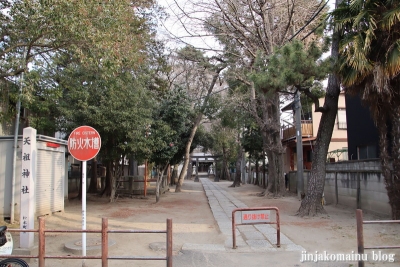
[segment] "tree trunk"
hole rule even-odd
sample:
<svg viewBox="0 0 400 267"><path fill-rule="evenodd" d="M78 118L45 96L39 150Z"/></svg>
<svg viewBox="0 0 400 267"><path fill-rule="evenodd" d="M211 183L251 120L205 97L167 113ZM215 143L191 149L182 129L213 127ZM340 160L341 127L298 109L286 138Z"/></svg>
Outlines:
<svg viewBox="0 0 400 267"><path fill-rule="evenodd" d="M251 180L252 178L251 182L252 184L257 185L258 185L258 181L260 181L259 177L260 179L258 172L259 174L260 165L258 163L258 158L256 161L256 177L255 179L252 175Z"/></svg>
<svg viewBox="0 0 400 267"><path fill-rule="evenodd" d="M266 192L264 193L266 194L270 193L274 193L275 189L276 183L274 179L270 173L268 171L268 180L269 180ZM273 169L274 167L274 161L272 160L273 156L272 152L268 151L266 153L268 160L268 170Z"/></svg>
<svg viewBox="0 0 400 267"><path fill-rule="evenodd" d="M220 179L223 180L230 180L229 170L227 165L227 161L225 157L223 156L222 164L220 174Z"/></svg>
<svg viewBox="0 0 400 267"><path fill-rule="evenodd" d="M224 170L224 177L225 177L227 181L231 181L231 172L230 172L228 164L226 163Z"/></svg>
<svg viewBox="0 0 400 267"><path fill-rule="evenodd" d="M267 189L266 173L266 165L265 158L265 154L263 151L263 188L266 189Z"/></svg>
<svg viewBox="0 0 400 267"><path fill-rule="evenodd" d="M236 161L236 169L235 178L233 184L229 187L240 187L241 183L241 164L243 156L243 151L241 147L242 146L239 146L238 153Z"/></svg>
<svg viewBox="0 0 400 267"><path fill-rule="evenodd" d="M163 174L163 172L159 173L161 172L157 171L157 176L156 187L155 191L156 199L156 203L158 203L160 198L160 184ZM158 166L157 169L158 170L159 170Z"/></svg>
<svg viewBox="0 0 400 267"><path fill-rule="evenodd" d="M110 178L110 188L111 186L110 193L110 199L109 197L110 202L115 202L117 196L116 192L117 188L117 178L119 178L121 177L114 172L109 172L111 173Z"/></svg>
<svg viewBox="0 0 400 267"><path fill-rule="evenodd" d="M334 111L334 106L335 102L337 110L337 100L330 98L326 98L325 105L330 102L331 107L330 110L322 115L321 122L319 126L317 138L314 146L313 161L311 169L310 178L308 181L308 187L300 207L298 211L298 215L303 216L314 216L319 213L325 213L324 207L322 205L322 195L324 191L326 171L326 158L328 151L329 144L331 140L333 128L335 122L336 114Z"/></svg>
<svg viewBox="0 0 400 267"><path fill-rule="evenodd" d="M275 93L272 95L265 95L261 97L264 102L263 113L263 132L262 132L264 151L266 151L268 162L268 187L261 195L269 195L271 194L275 197L285 195L286 192L284 183L283 166L283 149L280 134L280 102L279 95Z"/></svg>
<svg viewBox="0 0 400 267"><path fill-rule="evenodd" d="M258 174L257 177L253 182L254 185L256 185L260 186L260 179L258 178Z"/></svg>
<svg viewBox="0 0 400 267"><path fill-rule="evenodd" d="M400 179L399 175L400 171L400 139L400 108L397 104L396 108L393 104L393 108L396 110L391 115L392 129L392 133L391 135L393 147L392 149L393 171L393 175L390 169L390 160L388 150L388 144L387 137L388 139L386 121L382 117L377 120L378 124L378 128L380 135L380 148L381 152L380 159L381 157L382 170L384 175L385 183L389 200L389 203L391 207L392 217L393 220L400 220Z"/></svg>
<svg viewBox="0 0 400 267"><path fill-rule="evenodd" d="M326 170L326 159L337 114L338 104L338 100L340 92L340 88L338 79L334 74L330 74L328 81L328 87L325 99L324 107L328 110L322 114L322 115L313 151L313 160L307 190L298 211L298 215L303 216L314 216L319 213L325 213L322 203L322 197L324 189Z"/></svg>
<svg viewBox="0 0 400 267"><path fill-rule="evenodd" d="M161 184L164 178L164 174L169 165L168 162L163 168L160 175L160 173L157 173L156 190L156 203L158 203L160 199L160 196ZM158 168L157 168L158 170L160 169Z"/></svg>
<svg viewBox="0 0 400 267"><path fill-rule="evenodd" d="M340 83L338 78L334 73L329 75L327 88L324 105L325 112L322 114L313 152L313 159L312 166L308 183L307 190L297 213L301 216L314 216L320 213L326 213L326 212L322 204L322 197L324 189L326 171L326 159L335 123L338 107L338 102L340 91ZM331 56L336 63L339 53L339 33L335 30L332 36ZM340 0L336 0L336 7L342 1Z"/></svg>
<svg viewBox="0 0 400 267"><path fill-rule="evenodd" d="M195 121L190 134L189 139L186 145L185 151L185 155L183 167L181 172L179 176L175 191L176 192L181 192L181 188L183 183L184 177L186 176L187 170L189 164L190 156L190 150L193 139L199 125L203 116L203 115L201 112L197 117Z"/></svg>
<svg viewBox="0 0 400 267"><path fill-rule="evenodd" d="M247 184L251 183L249 181L251 173L251 155L250 153L248 158L249 166L247 169L247 177L246 182Z"/></svg>
<svg viewBox="0 0 400 267"><path fill-rule="evenodd" d="M271 151L267 151L268 165L268 184L267 188L263 194L267 195L270 194L274 197L283 196L285 193L285 187L283 171L283 163L282 154Z"/></svg>
<svg viewBox="0 0 400 267"><path fill-rule="evenodd" d="M115 179L113 176L113 162L109 160L108 159L105 163L106 167L106 171L105 186L101 194L103 197L104 193L106 196L111 196L111 195L115 196L115 186L116 188ZM113 202L113 201L114 200L110 201Z"/></svg>
<svg viewBox="0 0 400 267"><path fill-rule="evenodd" d="M259 168L260 170L259 165L258 159L255 165L256 173L255 181L254 179L252 182L254 185L258 185L259 175Z"/></svg>
<svg viewBox="0 0 400 267"><path fill-rule="evenodd" d="M222 156L223 158L222 162L221 177L222 180L226 180L230 181L230 174L228 166L228 164L226 156L226 151L225 147L222 148L223 152Z"/></svg>
<svg viewBox="0 0 400 267"><path fill-rule="evenodd" d="M97 187L98 183L97 178L97 157L96 157L92 159L91 173L91 177L90 184L88 189L88 193L97 193Z"/></svg>
<svg viewBox="0 0 400 267"><path fill-rule="evenodd" d="M113 172L113 165L114 165L112 161L110 163L110 179L109 177L110 183L110 202L115 202L116 198L116 193L117 187L116 189L117 183L117 176L119 176L120 175L115 173L117 172ZM115 166L117 166L117 163L115 163Z"/></svg>
<svg viewBox="0 0 400 267"><path fill-rule="evenodd" d="M176 164L175 163L172 174L171 175L171 183L169 184L174 185L175 185L175 179L178 179L178 166L180 165Z"/></svg>
<svg viewBox="0 0 400 267"><path fill-rule="evenodd" d="M388 140L387 121L385 116L378 120L376 119L379 136L380 159L381 163L382 172L384 177L385 184L389 200L389 203L392 209L392 219L394 219L393 207L392 202L395 197L395 193L393 185L392 174L390 166L390 161Z"/></svg>
<svg viewBox="0 0 400 267"><path fill-rule="evenodd" d="M194 136L201 121L203 117L204 111L208 103L209 98L216 83L219 76L219 73L225 68L219 68L215 73L211 82L209 86L200 111L199 112L196 118L187 143L186 145L185 152L185 156L184 161L183 168L179 176L177 185L176 186L175 192L181 192L181 188L183 183L184 178L186 175L187 169L189 164L190 156L190 149Z"/></svg>

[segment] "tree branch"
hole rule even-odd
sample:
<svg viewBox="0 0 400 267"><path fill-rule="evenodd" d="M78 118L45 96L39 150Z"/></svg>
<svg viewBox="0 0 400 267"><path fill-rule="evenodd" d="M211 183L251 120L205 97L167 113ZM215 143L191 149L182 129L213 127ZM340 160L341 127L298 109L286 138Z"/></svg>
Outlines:
<svg viewBox="0 0 400 267"><path fill-rule="evenodd" d="M309 88L301 88L300 86L296 86L296 90L297 89L302 92L304 92L304 94L312 100L315 106L315 112L319 112L324 113L328 111L329 110L325 107L320 107L319 100L319 99L316 95L312 94Z"/></svg>
<svg viewBox="0 0 400 267"><path fill-rule="evenodd" d="M0 79L2 79L8 77L19 75L21 73L25 71L25 68L20 68L11 72L0 73Z"/></svg>

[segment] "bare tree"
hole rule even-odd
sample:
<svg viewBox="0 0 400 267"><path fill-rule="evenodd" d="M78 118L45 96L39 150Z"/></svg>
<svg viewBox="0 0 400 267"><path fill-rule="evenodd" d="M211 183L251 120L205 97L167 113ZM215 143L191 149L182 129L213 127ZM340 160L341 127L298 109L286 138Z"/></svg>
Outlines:
<svg viewBox="0 0 400 267"><path fill-rule="evenodd" d="M302 40L306 45L312 41L318 41L318 35L313 34L321 22L321 15L327 10L325 2L297 0L285 2L275 0L269 1L229 0L211 1L189 1L188 5L178 6L179 21L183 22L185 35L194 37L207 36L204 32L214 35L219 41L219 50L207 47L215 52L223 52L230 64L228 70L224 75L229 81L241 82L241 92L248 92L247 102L243 101L241 105L251 112L263 133L263 145L269 161L269 180L268 187L264 194L269 193L280 195L284 193L284 180L282 164L282 154L283 150L280 137L280 103L282 91L291 91L286 88L277 88L267 82L256 89L249 73L256 72L255 63L260 54L265 58L265 65L269 64L268 57L274 53L276 49L295 39ZM333 84L332 76L329 83L327 98L324 108L318 106L317 111L324 112L323 120L316 138L320 148L313 154L316 160L313 164L312 175L308 188L309 196L305 198L299 211L299 215L312 214L323 210L317 203L324 187L325 163L326 154L331 136L332 121L337 103L336 95L338 86ZM296 87L309 95L308 89Z"/></svg>
<svg viewBox="0 0 400 267"><path fill-rule="evenodd" d="M178 50L174 60L176 60L173 65L177 68L171 72L169 79L171 88L173 86L184 88L187 94L191 97L194 114L193 122L189 137L186 144L183 167L178 179L175 192L180 192L189 163L191 146L195 135L198 128L202 122L205 114L209 113L209 100L214 90L222 85L219 83L221 72L225 67L226 65L223 61L215 57L208 57L190 45L186 47Z"/></svg>
<svg viewBox="0 0 400 267"><path fill-rule="evenodd" d="M247 106L255 118L263 132L264 148L267 154L269 163L269 184L266 192L276 195L284 194L285 190L283 173L282 156L283 150L280 137L280 97L278 89L266 83L261 90L255 90L253 83L249 77L249 72L254 71L254 64L259 55L272 55L275 49L296 38L305 38L306 42L316 37L311 33L319 23L314 18L319 18L324 7L321 2L300 0L285 2L274 0L270 1L228 0L215 0L213 1L188 1L185 5L178 6L175 13L184 26L186 37L190 36L195 37L213 35L219 42L219 50L207 47L215 52L221 52L230 63L229 68L225 76L232 81L239 81L246 87L249 94Z"/></svg>

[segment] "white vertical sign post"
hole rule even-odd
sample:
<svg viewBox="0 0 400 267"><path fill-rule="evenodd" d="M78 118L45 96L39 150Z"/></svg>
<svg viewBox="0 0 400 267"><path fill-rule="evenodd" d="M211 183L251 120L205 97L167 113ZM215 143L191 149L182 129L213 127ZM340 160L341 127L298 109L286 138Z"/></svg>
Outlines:
<svg viewBox="0 0 400 267"><path fill-rule="evenodd" d="M88 162L84 161L82 163L82 230L86 230L86 175L87 163ZM82 234L82 256L86 256L86 234L84 231ZM85 259L83 259L83 263L82 266L85 266Z"/></svg>
<svg viewBox="0 0 400 267"><path fill-rule="evenodd" d="M22 170L21 174L20 203L20 229L34 229L35 197L36 164L37 153L36 140L36 129L29 127L23 129L22 152ZM31 248L34 243L34 232L20 232L20 248Z"/></svg>
<svg viewBox="0 0 400 267"><path fill-rule="evenodd" d="M82 230L85 231L86 229L86 177L87 161L95 157L98 153L101 147L101 139L99 133L93 128L89 126L80 126L72 131L68 139L68 147L69 151L74 158L78 160L82 161ZM82 256L86 256L86 232L82 232ZM83 267L85 266L85 259L83 259L82 264Z"/></svg>

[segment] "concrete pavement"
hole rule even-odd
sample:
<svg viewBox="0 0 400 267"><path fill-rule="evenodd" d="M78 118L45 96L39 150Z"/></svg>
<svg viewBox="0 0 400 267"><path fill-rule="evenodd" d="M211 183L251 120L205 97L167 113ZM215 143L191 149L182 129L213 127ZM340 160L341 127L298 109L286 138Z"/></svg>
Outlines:
<svg viewBox="0 0 400 267"><path fill-rule="evenodd" d="M214 182L207 178L199 178L202 184L210 205L211 210L218 225L220 230L225 235L225 243L220 245L190 244L184 244L182 250L189 249L191 250L196 249L214 251L228 251L232 250L238 252L251 252L274 251L298 251L300 252L305 250L302 246L295 244L286 236L282 232L280 235L281 247L277 247L277 238L276 229L270 224L244 225L240 225L236 227L236 244L237 248L233 250L232 215L232 211L237 208L247 208L247 205L234 197L218 185L218 183ZM241 214L237 213L235 214L238 216Z"/></svg>
<svg viewBox="0 0 400 267"><path fill-rule="evenodd" d="M225 237L225 244L207 244L185 243L180 251L179 255L174 256L174 266L183 267L227 266L231 267L254 266L286 266L301 267L305 266L330 267L349 267L348 263L328 262L300 262L302 254L305 249L300 245L295 243L288 237L281 232L281 248L276 246L277 241L276 228L269 224L247 225L238 225L236 231L236 242L237 248L233 250L232 233L232 211L237 208L247 208L245 204L231 195L215 182L203 176L199 179L202 184L207 197L212 212L221 232Z"/></svg>

